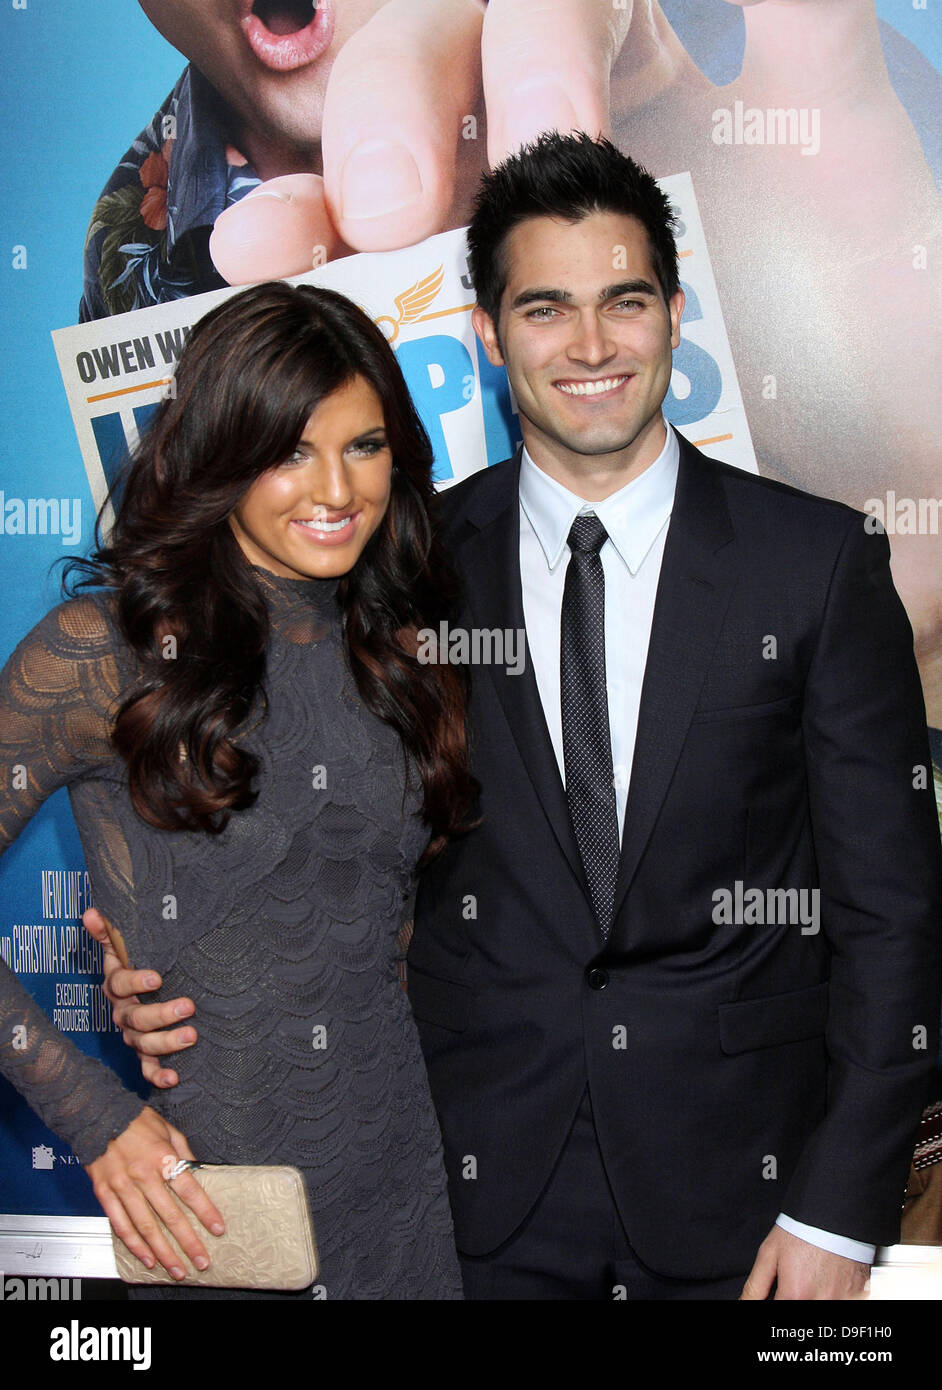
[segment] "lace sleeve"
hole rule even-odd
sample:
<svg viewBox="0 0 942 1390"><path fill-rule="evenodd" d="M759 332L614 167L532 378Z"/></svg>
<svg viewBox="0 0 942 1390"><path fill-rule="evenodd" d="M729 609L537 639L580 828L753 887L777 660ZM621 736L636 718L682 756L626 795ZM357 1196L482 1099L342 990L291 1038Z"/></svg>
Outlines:
<svg viewBox="0 0 942 1390"><path fill-rule="evenodd" d="M111 757L110 732L120 686L109 626L96 602L83 597L66 603L51 611L18 646L0 675L0 855L50 794ZM68 1142L83 1166L94 1160L143 1108L141 1098L125 1088L112 1070L86 1055L58 1031L6 964L0 959L0 1072L12 1083L43 1122Z"/></svg>

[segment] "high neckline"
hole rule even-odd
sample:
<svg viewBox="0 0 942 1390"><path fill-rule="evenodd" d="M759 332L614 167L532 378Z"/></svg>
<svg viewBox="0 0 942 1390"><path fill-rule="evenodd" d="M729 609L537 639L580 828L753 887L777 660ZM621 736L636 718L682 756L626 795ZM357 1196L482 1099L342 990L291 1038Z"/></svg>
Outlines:
<svg viewBox="0 0 942 1390"><path fill-rule="evenodd" d="M269 599L276 607L284 603L294 604L304 602L321 611L328 611L335 606L340 577L328 577L297 578L278 575L260 566L252 565L252 570Z"/></svg>

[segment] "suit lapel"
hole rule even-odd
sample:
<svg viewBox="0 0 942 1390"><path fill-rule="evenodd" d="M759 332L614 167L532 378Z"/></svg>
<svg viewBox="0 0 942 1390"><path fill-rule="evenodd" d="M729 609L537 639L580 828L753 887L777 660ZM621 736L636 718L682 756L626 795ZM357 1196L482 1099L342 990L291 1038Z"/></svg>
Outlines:
<svg viewBox="0 0 942 1390"><path fill-rule="evenodd" d="M499 488L468 510L467 518L475 529L457 548L455 557L462 570L467 602L476 626L487 628L525 630L519 555L520 518L519 491L520 454L519 450ZM542 707L529 648L527 642L524 668L520 675L508 675L503 666L491 665L474 669L472 682L492 681L523 762L557 842L588 899L588 887L571 824L563 785Z"/></svg>
<svg viewBox="0 0 942 1390"><path fill-rule="evenodd" d="M615 922L605 952L613 952L623 943L617 917L646 847L671 781L736 579L734 534L716 464L680 437L680 460L676 493L662 560L640 705L615 898ZM476 627L525 630L519 557L519 453L515 459L493 470L493 485L472 501L465 517L471 528L453 553L461 570L469 612ZM527 645L524 672L514 677L496 664L477 668L471 679L492 681L523 762L554 835L589 902L589 892Z"/></svg>
<svg viewBox="0 0 942 1390"><path fill-rule="evenodd" d="M642 690L615 898L615 923L606 949L617 951L624 943L626 924L619 930L618 915L649 839L672 778L736 579L734 534L716 464L679 436L681 449L677 488L662 561Z"/></svg>

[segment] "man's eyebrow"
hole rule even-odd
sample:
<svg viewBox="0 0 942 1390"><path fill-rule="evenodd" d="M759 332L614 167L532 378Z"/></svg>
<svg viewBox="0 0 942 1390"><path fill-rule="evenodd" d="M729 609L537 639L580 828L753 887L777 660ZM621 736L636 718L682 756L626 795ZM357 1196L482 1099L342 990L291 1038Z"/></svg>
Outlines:
<svg viewBox="0 0 942 1390"><path fill-rule="evenodd" d="M535 287L520 292L514 299L510 307L515 309L534 302L572 303L572 296L569 292L559 289Z"/></svg>
<svg viewBox="0 0 942 1390"><path fill-rule="evenodd" d="M600 302L629 295L643 294L657 297L658 291L655 285L645 279L639 278L616 283L602 290L599 295Z"/></svg>
<svg viewBox="0 0 942 1390"><path fill-rule="evenodd" d="M536 302L569 304L573 302L573 297L570 292L558 288L534 287L521 291L511 303L511 309L517 309ZM650 282L644 279L632 279L604 287L599 293L598 301L602 303L612 299L629 295L642 294L657 298L657 288Z"/></svg>

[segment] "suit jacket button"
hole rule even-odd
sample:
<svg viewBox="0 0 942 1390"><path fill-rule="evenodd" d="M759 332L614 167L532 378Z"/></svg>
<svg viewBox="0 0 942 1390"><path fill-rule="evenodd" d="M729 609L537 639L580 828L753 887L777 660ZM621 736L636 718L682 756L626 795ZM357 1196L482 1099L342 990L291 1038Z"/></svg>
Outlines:
<svg viewBox="0 0 942 1390"><path fill-rule="evenodd" d="M595 990L601 990L605 988L609 982L609 976L607 971L597 967L593 967L586 971L586 980L589 987Z"/></svg>

